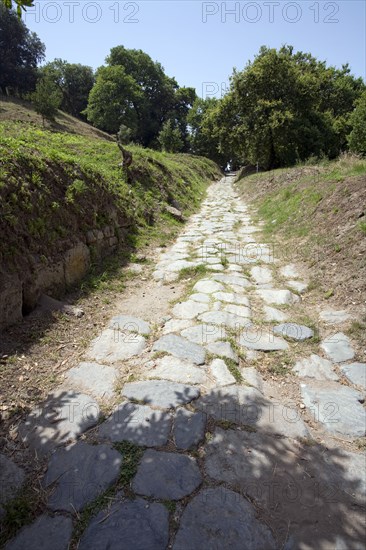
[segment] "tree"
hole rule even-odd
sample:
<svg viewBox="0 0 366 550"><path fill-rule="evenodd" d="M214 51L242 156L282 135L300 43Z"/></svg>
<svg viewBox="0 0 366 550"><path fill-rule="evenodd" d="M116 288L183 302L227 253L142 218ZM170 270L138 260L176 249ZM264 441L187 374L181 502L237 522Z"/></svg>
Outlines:
<svg viewBox="0 0 366 550"><path fill-rule="evenodd" d="M88 102L89 94L95 82L93 71L91 67L78 64L72 64L60 59L55 59L54 61L47 64L42 68L42 74L52 79L62 93L62 98L61 109L66 112L76 117L80 117L82 112L86 109Z"/></svg>
<svg viewBox="0 0 366 550"><path fill-rule="evenodd" d="M205 156L213 160L224 167L230 159L230 153L222 154L220 150L220 142L219 135L220 129L219 122L216 118L216 111L219 104L219 100L215 98L196 98L187 116L187 120L190 131L190 143L192 153L198 155Z"/></svg>
<svg viewBox="0 0 366 550"><path fill-rule="evenodd" d="M309 157L326 155L331 159L347 148L347 134L350 130L348 119L353 103L362 92L365 86L361 79L354 79L346 65L339 69L328 67L324 62L320 62L309 54L301 52L294 53L292 46L284 46L279 50L262 47L253 62L249 62L242 72L234 71L229 92L210 113L212 133L218 140L218 150L222 152L226 151L239 156L242 164L259 164L260 168L267 169L292 165Z"/></svg>
<svg viewBox="0 0 366 550"><path fill-rule="evenodd" d="M348 138L349 147L352 152L359 153L365 156L366 154L366 90L359 99L355 102L355 108L350 117L349 122L352 128Z"/></svg>
<svg viewBox="0 0 366 550"><path fill-rule="evenodd" d="M158 139L163 151L171 153L181 152L183 148L184 144L179 128L174 126L170 119L164 123L164 124L159 134Z"/></svg>
<svg viewBox="0 0 366 550"><path fill-rule="evenodd" d="M87 117L89 121L102 130L116 134L122 124L131 130L131 136L136 136L138 131L139 121L137 107L142 100L141 96L142 94L137 83L131 76L126 73L124 67L116 65L117 66L103 67L97 70L96 81L90 93L88 105L84 113Z"/></svg>
<svg viewBox="0 0 366 550"><path fill-rule="evenodd" d="M22 9L23 11L28 7L32 7L33 5L33 0L14 0L16 7L17 16L20 18L22 13ZM13 8L13 1L11 0L1 0L0 4L1 3L9 10Z"/></svg>
<svg viewBox="0 0 366 550"><path fill-rule="evenodd" d="M36 112L42 116L43 126L46 120L53 121L61 104L62 98L61 92L50 78L44 77L37 82L36 89L31 95L31 99L34 104Z"/></svg>
<svg viewBox="0 0 366 550"><path fill-rule="evenodd" d="M3 3L0 3L0 87L4 94L10 88L13 93L25 93L34 90L37 78L37 65L44 59L45 53L45 47L36 34L29 31L23 21L19 20L16 13L5 8Z"/></svg>

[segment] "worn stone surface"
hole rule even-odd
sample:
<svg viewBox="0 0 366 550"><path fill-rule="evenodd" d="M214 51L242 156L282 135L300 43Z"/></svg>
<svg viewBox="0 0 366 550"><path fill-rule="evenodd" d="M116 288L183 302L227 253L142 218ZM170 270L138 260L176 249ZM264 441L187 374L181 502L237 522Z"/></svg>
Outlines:
<svg viewBox="0 0 366 550"><path fill-rule="evenodd" d="M202 478L199 469L195 460L188 456L174 453L162 452L150 449L145 452L143 456L132 484L133 490L138 494L159 499L178 500L192 493L201 484Z"/></svg>
<svg viewBox="0 0 366 550"><path fill-rule="evenodd" d="M251 504L240 495L223 487L205 489L193 498L184 511L172 550L222 549L243 550L273 550L277 547L271 533L267 526L256 519L256 513Z"/></svg>
<svg viewBox="0 0 366 550"><path fill-rule="evenodd" d="M293 369L293 370L298 376L303 377L314 378L318 380L331 380L336 381L340 379L334 370L331 362L313 353L309 358L305 358L297 361Z"/></svg>
<svg viewBox="0 0 366 550"><path fill-rule="evenodd" d="M87 392L98 398L111 398L114 394L114 388L118 375L118 370L112 366L101 365L97 363L82 362L76 367L69 370L66 375L64 385L78 390Z"/></svg>
<svg viewBox="0 0 366 550"><path fill-rule="evenodd" d="M25 476L24 470L18 466L10 459L6 456L0 453L0 510L2 505L15 497L18 491L22 486L24 482ZM0 515L1 518L1 512Z"/></svg>
<svg viewBox="0 0 366 550"><path fill-rule="evenodd" d="M53 511L61 510L73 513L82 509L110 486L117 481L122 463L122 454L105 444L91 445L83 441L78 442L64 448L58 449L52 455L48 463L47 471L42 483L45 488L56 482L56 488L51 494L48 500L48 507Z"/></svg>
<svg viewBox="0 0 366 550"><path fill-rule="evenodd" d="M294 264L289 264L280 268L280 272L283 277L288 278L298 278L299 276L299 274Z"/></svg>
<svg viewBox="0 0 366 550"><path fill-rule="evenodd" d="M199 315L198 319L206 323L212 323L212 324L225 326L229 328L236 329L249 326L251 324L248 319L225 311L209 311Z"/></svg>
<svg viewBox="0 0 366 550"><path fill-rule="evenodd" d="M221 359L214 359L209 366L210 372L214 378L217 386L225 386L235 384L236 381L234 377L230 372L225 362Z"/></svg>
<svg viewBox="0 0 366 550"><path fill-rule="evenodd" d="M215 280L226 284L233 285L244 288L250 286L250 282L242 275L236 274L216 274L212 276Z"/></svg>
<svg viewBox="0 0 366 550"><path fill-rule="evenodd" d="M304 403L314 417L315 420L319 422L331 433L351 437L363 437L366 433L366 411L359 401L363 401L364 397L361 393L349 387L340 384L327 382L326 385L320 383L312 382L313 383L301 384L301 392Z"/></svg>
<svg viewBox="0 0 366 550"><path fill-rule="evenodd" d="M164 379L185 384L204 384L206 381L206 375L204 370L190 362L170 356L164 356L148 363L145 366L147 370L143 373L145 377L149 378Z"/></svg>
<svg viewBox="0 0 366 550"><path fill-rule="evenodd" d="M273 327L273 332L292 339L300 341L314 337L314 331L308 327L294 323L285 323L283 324L277 325Z"/></svg>
<svg viewBox="0 0 366 550"><path fill-rule="evenodd" d="M153 346L152 351L164 351L178 358L188 360L199 365L205 363L205 350L200 346L180 336L173 334L163 335L158 341L156 341Z"/></svg>
<svg viewBox="0 0 366 550"><path fill-rule="evenodd" d="M202 412L194 412L194 413L183 408L179 408L176 412L174 423L173 433L175 442L178 449L187 450L196 445L204 438L206 418Z"/></svg>
<svg viewBox="0 0 366 550"><path fill-rule="evenodd" d="M194 321L193 320L185 319L169 319L164 325L163 330L163 334L166 334L178 332L193 325Z"/></svg>
<svg viewBox="0 0 366 550"><path fill-rule="evenodd" d="M251 317L251 312L250 308L244 306L233 304L228 304L223 307L223 310L238 316L240 317L249 318Z"/></svg>
<svg viewBox="0 0 366 550"><path fill-rule="evenodd" d="M201 293L211 294L212 293L224 290L224 286L220 283L216 281L208 279L202 279L195 284L193 288L194 291Z"/></svg>
<svg viewBox="0 0 366 550"><path fill-rule="evenodd" d="M347 361L353 359L355 353L350 343L349 338L345 334L341 333L337 333L330 336L321 342L320 346L333 362L338 363Z"/></svg>
<svg viewBox="0 0 366 550"><path fill-rule="evenodd" d="M201 345L205 345L211 342L226 338L227 335L225 330L222 326L218 326L210 324L199 324L192 327L185 329L180 334L185 338L193 342Z"/></svg>
<svg viewBox="0 0 366 550"><path fill-rule="evenodd" d="M268 306L264 306L263 309L265 314L264 319L267 321L274 321L279 322L286 321L288 318L287 314L275 308Z"/></svg>
<svg viewBox="0 0 366 550"><path fill-rule="evenodd" d="M146 343L145 338L138 334L132 333L124 333L118 330L112 329L107 329L101 333L101 335L92 341L91 346L86 353L87 358L98 362L115 363L123 361L140 354L144 350Z"/></svg>
<svg viewBox="0 0 366 550"><path fill-rule="evenodd" d="M126 440L141 446L145 446L149 447L165 445L168 439L171 427L172 419L171 415L166 412L152 409L149 406L126 402L124 402L116 408L116 409L108 419L99 426L99 438L106 439L116 442Z"/></svg>
<svg viewBox="0 0 366 550"><path fill-rule="evenodd" d="M290 305L296 303L300 301L300 297L294 294L288 290L278 289L257 289L257 294L268 304L286 305Z"/></svg>
<svg viewBox="0 0 366 550"><path fill-rule="evenodd" d="M167 548L169 532L169 516L167 508L162 504L147 501L139 497L133 500L128 499L124 500L121 499L105 510L98 513L92 520L82 536L78 550L118 550L122 549L151 550L161 550Z"/></svg>
<svg viewBox="0 0 366 550"><path fill-rule="evenodd" d="M60 516L50 517L46 515L42 515L32 524L23 528L15 538L6 545L6 550L47 550L52 548L52 550L68 550L73 528L72 522L71 518Z"/></svg>
<svg viewBox="0 0 366 550"><path fill-rule="evenodd" d="M0 278L0 330L4 329L13 324L19 322L22 318L23 294L23 287L22 282L18 276L7 276L1 273Z"/></svg>
<svg viewBox="0 0 366 550"><path fill-rule="evenodd" d="M210 343L206 346L206 350L212 354L220 356L226 358L231 359L237 363L240 361L237 354L233 349L229 342L219 341L215 342Z"/></svg>
<svg viewBox="0 0 366 550"><path fill-rule="evenodd" d="M338 454L336 462L332 457L331 452L322 454L324 463L323 470L330 479L331 484L350 495L361 505L365 505L366 501L366 457L365 452L357 453L346 451L342 449Z"/></svg>
<svg viewBox="0 0 366 550"><path fill-rule="evenodd" d="M272 281L272 273L270 269L265 267L255 266L250 269L252 278L254 279L257 284L262 284L271 283Z"/></svg>
<svg viewBox="0 0 366 550"><path fill-rule="evenodd" d="M54 391L44 402L39 405L29 414L24 422L20 425L19 430L20 435L25 443L39 454L44 454L64 443L75 438L88 429L96 424L100 415L99 407L92 397L73 391L65 390Z"/></svg>
<svg viewBox="0 0 366 550"><path fill-rule="evenodd" d="M288 345L286 341L282 338L273 335L273 333L270 327L258 327L258 330L247 329L241 332L238 341L240 345L250 349L265 351L285 350L288 349Z"/></svg>
<svg viewBox="0 0 366 550"><path fill-rule="evenodd" d="M149 335L151 331L150 325L142 319L129 315L121 314L112 318L110 325L110 328L118 330L122 332L132 332L137 333L143 335Z"/></svg>
<svg viewBox="0 0 366 550"><path fill-rule="evenodd" d="M225 292L219 291L221 292L217 292L213 293L213 297L217 300L225 302L232 303L238 305L242 305L248 307L250 307L250 303L248 298L246 296L242 296L242 295L229 292Z"/></svg>
<svg viewBox="0 0 366 550"><path fill-rule="evenodd" d="M185 319L194 319L198 315L208 310L209 306L206 304L192 300L189 300L182 302L175 305L172 312L175 317Z"/></svg>
<svg viewBox="0 0 366 550"><path fill-rule="evenodd" d="M210 296L206 294L202 293L195 293L189 296L190 300L193 300L199 302L206 303L206 304L210 302Z"/></svg>
<svg viewBox="0 0 366 550"><path fill-rule="evenodd" d="M308 285L307 283L295 280L288 280L287 282L287 286L288 286L292 289L301 294L305 293L308 287Z"/></svg>
<svg viewBox="0 0 366 550"><path fill-rule="evenodd" d="M342 372L350 382L354 384L362 387L366 389L366 363L351 363L341 367Z"/></svg>
<svg viewBox="0 0 366 550"><path fill-rule="evenodd" d="M66 285L70 286L81 280L86 274L89 268L90 262L90 251L87 245L81 242L80 242L71 249L67 251L64 258L64 262L65 278Z"/></svg>
<svg viewBox="0 0 366 550"><path fill-rule="evenodd" d="M252 386L257 389L262 393L263 393L263 380L259 372L253 367L246 367L241 369L241 373L246 382L247 382Z"/></svg>
<svg viewBox="0 0 366 550"><path fill-rule="evenodd" d="M274 400L267 399L255 387L237 386L227 386L229 387L215 388L206 394L201 396L195 403L195 408L201 411L217 420L222 420L229 421L238 425L250 426L265 433L279 434L291 438L308 436L308 431L302 420L298 411L291 406L279 403Z"/></svg>
<svg viewBox="0 0 366 550"><path fill-rule="evenodd" d="M200 392L198 388L191 386L174 382L162 380L150 380L137 382L127 383L121 392L123 396L158 408L167 409L188 403L199 396Z"/></svg>
<svg viewBox="0 0 366 550"><path fill-rule="evenodd" d="M328 324L337 324L342 323L350 319L351 315L346 312L348 311L342 310L324 310L322 311L321 311L319 316L321 320L327 323Z"/></svg>

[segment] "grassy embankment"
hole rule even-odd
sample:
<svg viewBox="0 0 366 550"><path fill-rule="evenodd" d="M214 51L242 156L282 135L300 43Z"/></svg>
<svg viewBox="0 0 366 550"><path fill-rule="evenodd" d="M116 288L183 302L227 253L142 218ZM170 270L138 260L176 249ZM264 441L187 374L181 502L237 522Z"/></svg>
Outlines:
<svg viewBox="0 0 366 550"><path fill-rule="evenodd" d="M263 231L263 239L274 244L275 254L284 263L293 261L302 264L310 276L310 285L309 289L318 300L326 299L330 306L359 308L361 315L365 305L366 258L366 159L349 156L341 156L338 160L321 162L256 174L240 179L237 184L244 197L252 203L257 211L258 219L264 220Z"/></svg>

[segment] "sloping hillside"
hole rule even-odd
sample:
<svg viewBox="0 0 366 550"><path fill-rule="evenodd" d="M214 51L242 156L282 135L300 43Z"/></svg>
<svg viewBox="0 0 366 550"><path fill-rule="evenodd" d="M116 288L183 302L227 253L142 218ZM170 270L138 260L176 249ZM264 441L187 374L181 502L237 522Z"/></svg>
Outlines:
<svg viewBox="0 0 366 550"><path fill-rule="evenodd" d="M258 212L258 216L266 221L263 227L264 238L276 247L277 255L290 261L301 262L309 272L313 301L319 296L328 300L331 307L336 306L345 307L349 305L354 309L358 307L361 317L365 315L366 283L366 159L351 156L344 156L333 162L327 161L252 175L239 180L238 186L245 197L250 197Z"/></svg>
<svg viewBox="0 0 366 550"><path fill-rule="evenodd" d="M123 250L127 256L142 240L148 241L153 235L170 234L176 220L165 211L168 204L178 205L188 215L201 201L206 185L221 174L219 168L207 159L185 155L171 155L134 146L129 148L133 155L133 163L128 173L120 167L121 155L115 143L102 137L89 126L68 116L60 115L57 121L56 130L62 120L65 132L54 131L52 127L45 129L36 124L36 115L28 108L22 107L17 121L15 111L18 105L4 102L11 119L0 122L0 228L2 237L0 247L2 288L0 313L3 327L20 319L22 313L33 310L41 291L55 296L62 295L66 289L81 280L91 265L102 261L104 257ZM66 131L74 120L74 134ZM24 122L24 118L29 115L30 122Z"/></svg>

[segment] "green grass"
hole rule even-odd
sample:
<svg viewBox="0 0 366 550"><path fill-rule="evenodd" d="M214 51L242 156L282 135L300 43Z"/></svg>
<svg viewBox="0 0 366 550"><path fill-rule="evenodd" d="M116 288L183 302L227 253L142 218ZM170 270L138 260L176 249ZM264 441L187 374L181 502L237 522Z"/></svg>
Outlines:
<svg viewBox="0 0 366 550"><path fill-rule="evenodd" d="M0 251L5 265L23 265L35 255L44 258L44 263L51 262L55 256L68 248L75 239L83 240L90 229L99 230L109 226L113 228L122 248L132 253L134 249L155 243L165 246L182 225L164 211L164 206L174 199L181 204L184 215L188 216L197 209L203 199L208 182L220 176L220 170L214 163L205 158L182 154L170 154L135 146L128 146L133 155L133 162L128 175L119 165L121 158L117 145L112 141L95 137L50 131L23 122L5 121L0 123L0 154L2 162L0 168L0 221L2 236Z"/></svg>

